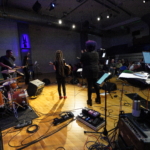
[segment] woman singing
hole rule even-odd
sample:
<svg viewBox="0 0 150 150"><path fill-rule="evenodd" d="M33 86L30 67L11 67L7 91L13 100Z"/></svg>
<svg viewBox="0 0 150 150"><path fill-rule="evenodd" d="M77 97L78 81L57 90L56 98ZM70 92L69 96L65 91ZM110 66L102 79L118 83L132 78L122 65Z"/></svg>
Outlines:
<svg viewBox="0 0 150 150"><path fill-rule="evenodd" d="M90 40L86 42L86 52L82 53L81 58L80 60L83 65L83 77L85 77L87 79L88 87L87 93L88 97L87 104L91 106L92 106L92 97L91 99L92 93L92 88L94 85L94 88L96 92L97 98L96 96L95 102L99 104L101 103L99 89L98 85L96 83L98 79L99 71L99 65L98 67L99 60L99 56L97 52L95 50L96 46L96 42L91 40Z"/></svg>

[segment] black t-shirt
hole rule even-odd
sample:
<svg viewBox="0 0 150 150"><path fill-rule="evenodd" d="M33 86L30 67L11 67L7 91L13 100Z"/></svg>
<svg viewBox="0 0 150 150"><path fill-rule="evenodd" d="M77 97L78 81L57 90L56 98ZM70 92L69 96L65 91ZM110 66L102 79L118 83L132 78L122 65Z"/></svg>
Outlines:
<svg viewBox="0 0 150 150"><path fill-rule="evenodd" d="M83 65L83 77L90 78L98 78L99 70L99 65L98 67L99 60L99 56L97 52L93 51L89 52L86 52L81 55L81 59L80 60Z"/></svg>
<svg viewBox="0 0 150 150"><path fill-rule="evenodd" d="M59 70L59 66L60 68L58 61L54 61L53 64L54 66L55 64L56 72L55 70L56 76L56 78L64 78L65 77L65 73L63 77L62 72L62 70L60 73ZM63 60L63 64L65 67L65 60ZM64 66L63 68L63 72L64 72Z"/></svg>
<svg viewBox="0 0 150 150"><path fill-rule="evenodd" d="M10 67L14 67L14 62L12 58L11 57L3 56L1 57L0 58L0 62ZM9 68L3 67L1 67L1 70L5 70Z"/></svg>

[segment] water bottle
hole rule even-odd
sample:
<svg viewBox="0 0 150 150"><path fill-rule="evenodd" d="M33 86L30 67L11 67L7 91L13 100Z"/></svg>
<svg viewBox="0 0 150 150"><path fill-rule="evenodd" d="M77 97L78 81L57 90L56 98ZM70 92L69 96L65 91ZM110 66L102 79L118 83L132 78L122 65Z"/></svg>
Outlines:
<svg viewBox="0 0 150 150"><path fill-rule="evenodd" d="M135 117L139 117L141 112L140 106L141 102L140 100L133 100L132 109L132 115Z"/></svg>

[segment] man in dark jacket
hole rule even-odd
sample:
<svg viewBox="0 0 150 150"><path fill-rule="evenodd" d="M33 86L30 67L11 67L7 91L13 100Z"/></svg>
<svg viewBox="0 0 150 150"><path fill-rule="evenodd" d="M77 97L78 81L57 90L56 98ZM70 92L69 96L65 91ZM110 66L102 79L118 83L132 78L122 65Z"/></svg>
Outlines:
<svg viewBox="0 0 150 150"><path fill-rule="evenodd" d="M92 98L91 100L92 93L92 89L93 85L96 92L97 97L96 98L96 103L100 104L101 103L100 98L99 87L96 82L97 82L99 73L99 65L98 67L99 61L99 56L97 52L95 51L94 51L96 47L96 42L91 40L90 40L86 42L86 52L83 53L81 57L81 60L80 60L83 65L83 78L84 76L87 80L88 86L88 97L87 104L91 106L92 106Z"/></svg>

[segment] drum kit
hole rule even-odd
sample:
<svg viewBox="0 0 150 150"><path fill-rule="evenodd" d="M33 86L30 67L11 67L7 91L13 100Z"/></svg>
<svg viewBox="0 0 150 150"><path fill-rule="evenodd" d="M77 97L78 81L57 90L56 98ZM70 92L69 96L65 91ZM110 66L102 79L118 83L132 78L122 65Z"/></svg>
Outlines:
<svg viewBox="0 0 150 150"><path fill-rule="evenodd" d="M13 77L9 76L11 77L6 80L4 80L0 82L2 85L0 87L0 109L2 113L3 114L7 113L8 115L8 111L10 114L11 112L14 113L15 117L18 118L18 114L17 109L20 107L24 109L28 106L28 102L27 97L28 95L25 89L18 89L18 86L16 80L20 77L11 78ZM13 72L14 70L9 71L4 70L0 73L4 73L9 74Z"/></svg>

